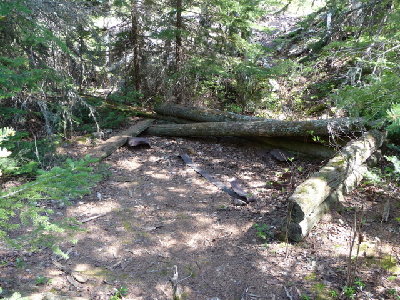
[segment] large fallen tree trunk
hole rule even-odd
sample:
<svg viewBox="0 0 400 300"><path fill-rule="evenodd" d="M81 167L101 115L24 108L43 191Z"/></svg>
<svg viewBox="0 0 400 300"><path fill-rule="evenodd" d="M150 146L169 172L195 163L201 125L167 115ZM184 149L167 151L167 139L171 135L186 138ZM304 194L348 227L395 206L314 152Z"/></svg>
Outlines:
<svg viewBox="0 0 400 300"><path fill-rule="evenodd" d="M173 104L162 104L162 105L155 107L154 111L161 115L180 118L200 122L217 122L240 121L260 121L265 119L257 117L249 116L242 115L229 112L219 111L221 110L203 108L193 107L186 107L181 105Z"/></svg>
<svg viewBox="0 0 400 300"><path fill-rule="evenodd" d="M137 136L150 126L154 120L150 119L146 119L148 120L143 120L138 122L126 130L122 132L118 135L110 138L100 145L96 147L88 153L90 156L95 158L104 159L110 155L120 147L124 145L129 137Z"/></svg>
<svg viewBox="0 0 400 300"><path fill-rule="evenodd" d="M299 241L309 234L312 228L330 208L334 204L335 200L343 194L350 191L358 185L362 178L365 168L364 163L382 144L387 134L374 130L366 133L360 138L349 143L318 172L297 187L293 194L289 199L290 203L290 213L288 221L284 226L288 239L294 241Z"/></svg>
<svg viewBox="0 0 400 300"><path fill-rule="evenodd" d="M179 120L183 120L187 119L187 123L192 121L201 122L219 122L242 121L259 121L267 119L256 117L252 117L213 109L193 107L187 107L175 104L164 104L155 108L155 111L163 116L173 118L179 117ZM251 137L252 140L271 148L278 148L305 154L311 156L325 158L331 158L336 152L336 150L330 147L310 141L297 141L292 138L294 137L289 138L281 137L276 138L266 137ZM326 136L321 139L327 140Z"/></svg>
<svg viewBox="0 0 400 300"><path fill-rule="evenodd" d="M301 136L339 135L344 135L360 131L364 124L363 120L359 118L339 118L335 119L314 120L300 121L290 121L272 120L258 121L236 122L211 122L187 124L175 124L155 125L148 128L146 132L149 134L161 136L232 136L247 137L262 136L266 137Z"/></svg>

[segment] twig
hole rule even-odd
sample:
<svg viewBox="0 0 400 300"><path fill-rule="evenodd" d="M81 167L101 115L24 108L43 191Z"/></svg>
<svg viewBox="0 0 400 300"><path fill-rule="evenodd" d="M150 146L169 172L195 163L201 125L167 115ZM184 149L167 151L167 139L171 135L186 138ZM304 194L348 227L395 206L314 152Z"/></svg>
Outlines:
<svg viewBox="0 0 400 300"><path fill-rule="evenodd" d="M102 214L94 216L89 217L79 222L83 223L86 223L93 220L97 219L106 215L105 213L103 214Z"/></svg>
<svg viewBox="0 0 400 300"><path fill-rule="evenodd" d="M260 299L265 297L261 296L260 296L249 292L250 289L255 287L250 286L246 288L242 294L241 299L242 300L246 300L248 295L251 299L255 298L259 298Z"/></svg>
<svg viewBox="0 0 400 300"><path fill-rule="evenodd" d="M286 293L286 297L287 295L288 299L293 300L293 297L290 292L291 292L291 290L289 291L287 287L285 286L284 285L284 289Z"/></svg>
<svg viewBox="0 0 400 300"><path fill-rule="evenodd" d="M170 278L170 281L172 285L173 295L172 299L175 300L180 300L181 298L182 293L180 287L179 288L179 283L181 282L179 279L178 267L175 265L174 266L174 273L172 278Z"/></svg>
<svg viewBox="0 0 400 300"><path fill-rule="evenodd" d="M387 198L386 202L385 202L382 214L382 218L381 223L386 222L388 221L390 213L390 198Z"/></svg>
<svg viewBox="0 0 400 300"><path fill-rule="evenodd" d="M360 248L360 246L363 240L363 237L361 233L362 226L363 212L363 206L358 217L356 209L354 216L354 223L353 227L354 233L352 234L351 232L351 237L349 253L348 257L347 276L347 283L346 281L347 286L352 286L354 281L354 276L356 272L358 265L358 259ZM353 264L352 257L352 252L356 241L357 239L357 248L355 258Z"/></svg>
<svg viewBox="0 0 400 300"><path fill-rule="evenodd" d="M285 233L285 240L286 244L285 255L285 259L287 259L289 254L289 234L291 219L292 210L293 206L289 204L288 209L287 215L287 219Z"/></svg>

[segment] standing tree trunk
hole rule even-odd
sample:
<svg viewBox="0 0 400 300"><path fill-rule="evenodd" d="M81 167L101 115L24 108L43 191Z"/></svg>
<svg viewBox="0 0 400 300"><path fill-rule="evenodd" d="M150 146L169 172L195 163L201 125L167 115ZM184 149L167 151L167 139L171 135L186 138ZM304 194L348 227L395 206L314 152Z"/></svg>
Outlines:
<svg viewBox="0 0 400 300"><path fill-rule="evenodd" d="M133 47L133 67L131 70L132 82L134 87L136 91L140 91L141 87L140 68L140 56L139 33L139 28L138 5L138 0L132 0L131 13L131 39Z"/></svg>
<svg viewBox="0 0 400 300"><path fill-rule="evenodd" d="M176 0L176 33L175 37L176 41L175 58L175 71L177 75L177 80L175 88L175 94L178 103L181 103L183 98L182 93L182 85L180 73L182 58L182 31L183 27L182 14L183 7L182 9L182 0Z"/></svg>
<svg viewBox="0 0 400 300"><path fill-rule="evenodd" d="M79 38L79 74L78 78L79 82L79 91L81 94L83 90L84 78L84 61L83 57L84 51L84 39L83 35L84 33L84 29L82 25L80 25L78 26Z"/></svg>

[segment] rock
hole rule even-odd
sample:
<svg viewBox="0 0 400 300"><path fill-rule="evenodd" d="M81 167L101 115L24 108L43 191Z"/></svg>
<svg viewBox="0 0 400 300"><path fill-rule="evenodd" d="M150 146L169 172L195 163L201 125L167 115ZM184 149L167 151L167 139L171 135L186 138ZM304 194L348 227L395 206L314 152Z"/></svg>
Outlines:
<svg viewBox="0 0 400 300"><path fill-rule="evenodd" d="M78 272L72 272L72 275L75 280L80 283L85 283L89 280L88 279L87 277L83 275Z"/></svg>
<svg viewBox="0 0 400 300"><path fill-rule="evenodd" d="M292 157L288 152L278 149L272 149L269 154L275 159L280 162L284 162L288 161L288 159Z"/></svg>
<svg viewBox="0 0 400 300"><path fill-rule="evenodd" d="M151 148L149 141L147 138L139 137L129 137L126 144L127 144L128 147L133 148Z"/></svg>
<svg viewBox="0 0 400 300"><path fill-rule="evenodd" d="M244 201L236 198L232 198L234 199L232 201L234 205L239 206L246 206L247 204L248 203Z"/></svg>

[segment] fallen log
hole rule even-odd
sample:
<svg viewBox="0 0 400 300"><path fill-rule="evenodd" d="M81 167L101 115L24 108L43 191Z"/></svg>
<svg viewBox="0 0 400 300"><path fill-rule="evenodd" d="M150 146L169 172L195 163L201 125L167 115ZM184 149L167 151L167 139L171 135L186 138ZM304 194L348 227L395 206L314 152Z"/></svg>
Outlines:
<svg viewBox="0 0 400 300"><path fill-rule="evenodd" d="M171 124L155 125L148 128L145 133L160 136L180 136L184 137L191 136L227 136L250 137L284 137L300 136L343 135L353 133L361 130L364 124L363 120L359 118L338 118L336 119L313 120L301 121L292 121L270 120L258 121L236 122L212 122L185 124Z"/></svg>
<svg viewBox="0 0 400 300"><path fill-rule="evenodd" d="M190 120L200 122L216 122L239 121L256 121L267 120L259 117L248 116L237 114L230 112L226 112L214 109L203 108L193 107L188 107L180 105L174 104L163 104L154 108L155 112L161 115Z"/></svg>
<svg viewBox="0 0 400 300"><path fill-rule="evenodd" d="M387 134L376 130L373 130L364 134L358 139L348 143L345 147L322 168L316 173L304 182L298 186L290 198L290 212L288 224L284 225L285 234L290 241L299 241L308 235L310 231L313 227L338 199L356 187L362 179L365 168L364 164L369 157L381 146Z"/></svg>
<svg viewBox="0 0 400 300"><path fill-rule="evenodd" d="M219 122L242 121L257 121L268 120L261 118L242 115L213 109L193 107L187 107L175 104L164 104L155 108L155 111L163 116L173 118L179 118L178 120L188 119L187 124L191 121L202 122ZM336 152L336 150L330 147L320 144L306 141L297 141L292 138L288 139L283 137L276 138L260 137L252 137L252 140L269 147L284 149L316 157L327 158L333 157Z"/></svg>
<svg viewBox="0 0 400 300"><path fill-rule="evenodd" d="M138 135L148 128L155 120L150 119L146 119L148 120L143 120L138 122L126 130L122 132L118 135L110 138L100 145L91 150L88 154L92 157L100 159L104 159L110 155L120 147L124 145L129 137L136 136Z"/></svg>

